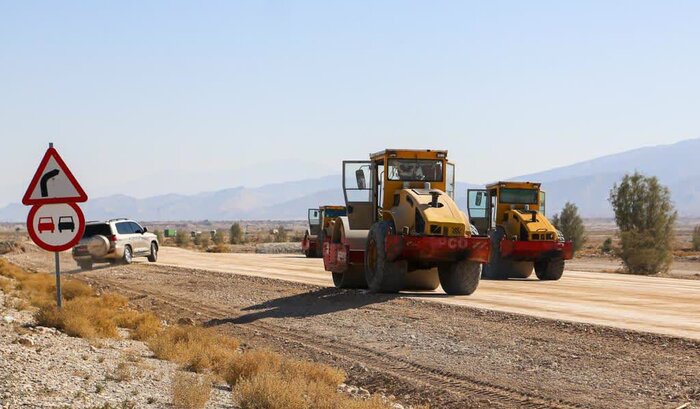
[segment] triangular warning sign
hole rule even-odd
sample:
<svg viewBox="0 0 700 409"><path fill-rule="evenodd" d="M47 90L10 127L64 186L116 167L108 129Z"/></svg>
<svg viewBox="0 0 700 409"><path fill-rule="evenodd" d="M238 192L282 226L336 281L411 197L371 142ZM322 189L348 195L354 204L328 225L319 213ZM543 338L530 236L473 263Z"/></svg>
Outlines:
<svg viewBox="0 0 700 409"><path fill-rule="evenodd" d="M29 205L59 203L84 202L88 199L86 194L56 150L51 146L46 152L22 200L22 204Z"/></svg>

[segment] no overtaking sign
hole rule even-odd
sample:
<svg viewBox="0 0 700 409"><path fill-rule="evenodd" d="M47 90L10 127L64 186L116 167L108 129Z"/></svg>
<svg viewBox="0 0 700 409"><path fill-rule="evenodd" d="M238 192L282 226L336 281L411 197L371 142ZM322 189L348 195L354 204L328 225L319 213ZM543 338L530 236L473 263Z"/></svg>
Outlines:
<svg viewBox="0 0 700 409"><path fill-rule="evenodd" d="M85 201L89 198L51 143L36 171L22 200L23 204L32 206L27 219L27 230L34 243L45 250L55 252L56 268L57 306L61 307L60 270L59 252L69 249L79 242L85 229L85 221L83 213L77 203Z"/></svg>

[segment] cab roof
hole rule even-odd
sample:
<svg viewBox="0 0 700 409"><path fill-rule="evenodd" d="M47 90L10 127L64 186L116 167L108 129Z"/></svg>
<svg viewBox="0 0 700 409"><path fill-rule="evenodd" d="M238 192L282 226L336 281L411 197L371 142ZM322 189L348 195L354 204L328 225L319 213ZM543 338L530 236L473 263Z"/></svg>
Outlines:
<svg viewBox="0 0 700 409"><path fill-rule="evenodd" d="M374 160L388 156L390 157L414 159L429 159L433 158L446 159L448 151L446 150L418 149L386 149L384 150L370 154L370 159Z"/></svg>
<svg viewBox="0 0 700 409"><path fill-rule="evenodd" d="M506 188L534 189L539 189L542 184L538 182L520 181L500 181L485 185L487 189L491 189L499 187Z"/></svg>
<svg viewBox="0 0 700 409"><path fill-rule="evenodd" d="M326 205L318 207L321 210L329 209L334 210L345 210L346 208L346 206L342 205Z"/></svg>

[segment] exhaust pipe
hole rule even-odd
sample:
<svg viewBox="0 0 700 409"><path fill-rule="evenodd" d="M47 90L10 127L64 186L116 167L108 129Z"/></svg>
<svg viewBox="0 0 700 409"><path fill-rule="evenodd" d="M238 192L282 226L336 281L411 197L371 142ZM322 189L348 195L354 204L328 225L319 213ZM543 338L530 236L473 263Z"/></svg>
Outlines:
<svg viewBox="0 0 700 409"><path fill-rule="evenodd" d="M437 208L438 206L438 199L440 195L440 192L436 191L431 191L430 193L432 197L432 199L431 206Z"/></svg>

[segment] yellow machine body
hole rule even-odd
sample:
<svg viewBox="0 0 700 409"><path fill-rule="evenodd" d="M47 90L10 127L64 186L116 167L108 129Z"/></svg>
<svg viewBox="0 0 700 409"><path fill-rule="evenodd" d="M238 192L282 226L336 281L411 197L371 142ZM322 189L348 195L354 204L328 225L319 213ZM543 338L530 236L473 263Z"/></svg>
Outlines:
<svg viewBox="0 0 700 409"><path fill-rule="evenodd" d="M499 182L485 186L495 200L495 210L493 214L495 225L502 226L508 239L523 241L559 241L558 232L544 214L544 196L540 189L540 183L526 182Z"/></svg>
<svg viewBox="0 0 700 409"><path fill-rule="evenodd" d="M398 234L458 237L471 236L468 219L452 198L452 192L448 192L448 185L454 186L454 180L448 180L447 167L451 166L447 160L447 150L387 150L373 154L370 158L381 172L377 177L379 182L378 197L378 211L381 219L393 221Z"/></svg>

